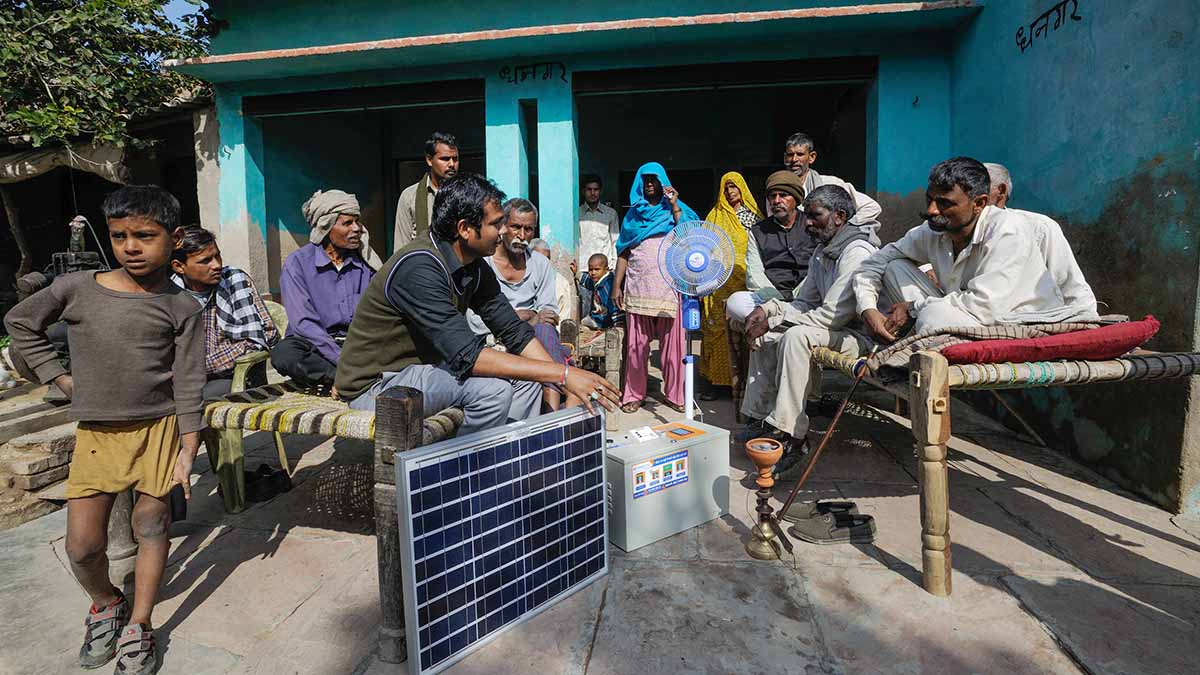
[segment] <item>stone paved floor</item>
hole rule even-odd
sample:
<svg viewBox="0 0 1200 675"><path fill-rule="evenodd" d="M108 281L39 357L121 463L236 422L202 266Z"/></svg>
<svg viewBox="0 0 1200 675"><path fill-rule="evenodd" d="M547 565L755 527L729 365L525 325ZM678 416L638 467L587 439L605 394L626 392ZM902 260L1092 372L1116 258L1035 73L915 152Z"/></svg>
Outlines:
<svg viewBox="0 0 1200 675"><path fill-rule="evenodd" d="M873 672L1195 672L1200 658L1200 542L1172 524L1168 515L1056 452L1029 444L956 401L950 465L954 595L936 599L921 590L918 498L909 430L885 396L864 392L854 408L804 491L807 497L848 497L877 519L879 533L874 545L823 547L796 545L794 559L770 563L749 560L742 549L751 520L749 466L739 449L730 449L731 514L629 554L612 548L612 574L494 641L454 667L456 673ZM165 648L163 673L404 673L407 667L380 663L372 651L379 617L370 507L370 452L361 445L292 437L288 450L300 463L296 490L234 516L224 515L204 459L187 522L173 526L173 551L156 620ZM72 673L86 600L63 564L64 511L0 534L0 598L6 608L0 627L0 673ZM664 407L652 405L622 420L623 429L679 416ZM710 422L732 427L732 404L727 400L703 404ZM273 451L263 438L250 438L252 465L271 461Z"/></svg>

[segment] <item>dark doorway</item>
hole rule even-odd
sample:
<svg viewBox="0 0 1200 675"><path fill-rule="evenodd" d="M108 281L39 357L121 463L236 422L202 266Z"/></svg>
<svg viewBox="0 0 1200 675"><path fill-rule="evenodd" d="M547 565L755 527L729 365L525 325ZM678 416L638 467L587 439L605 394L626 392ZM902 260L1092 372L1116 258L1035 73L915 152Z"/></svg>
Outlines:
<svg viewBox="0 0 1200 675"><path fill-rule="evenodd" d="M715 202L718 178L726 171L741 171L761 209L766 176L781 168L784 139L800 130L814 138L818 152L815 170L838 176L861 188L865 179L868 91L876 69L873 58L814 62L779 62L748 64L722 64L577 74L575 84L581 173L595 172L605 181L603 200L622 210L627 207L629 189L638 166L647 161L662 162L683 199L703 217Z"/></svg>
<svg viewBox="0 0 1200 675"><path fill-rule="evenodd" d="M400 192L425 174L424 143L434 130L455 135L460 153L460 171L483 172L485 167L485 130L482 79L246 98L243 111L260 119L262 134L262 156L260 160L264 179L268 272L274 288L284 257L307 240L309 228L301 213L301 205L314 191L336 188L357 194L374 250L386 259L391 254L396 206Z"/></svg>

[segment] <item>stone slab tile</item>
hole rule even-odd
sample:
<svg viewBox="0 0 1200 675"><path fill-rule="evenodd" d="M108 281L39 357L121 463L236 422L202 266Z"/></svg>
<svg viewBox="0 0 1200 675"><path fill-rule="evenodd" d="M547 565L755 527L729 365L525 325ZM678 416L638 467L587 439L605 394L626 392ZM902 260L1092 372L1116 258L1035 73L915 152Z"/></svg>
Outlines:
<svg viewBox="0 0 1200 675"><path fill-rule="evenodd" d="M250 655L264 637L277 627L321 588L324 576L339 568L362 551L375 549L373 539L346 535L339 539L303 537L285 530L265 531L236 528L206 542L191 555L169 566L155 617L161 627L200 644L221 648L240 656Z"/></svg>
<svg viewBox="0 0 1200 675"><path fill-rule="evenodd" d="M161 650L161 666L158 672L161 675L215 675L227 673L239 664L240 657L223 649L195 643L178 634L171 634L155 631Z"/></svg>
<svg viewBox="0 0 1200 675"><path fill-rule="evenodd" d="M52 673L77 672L75 661L82 636L81 624L88 607L87 597L60 561L52 543L65 533L66 512L61 511L0 533L0 603L8 609L6 619L0 622L0 673Z"/></svg>
<svg viewBox="0 0 1200 675"><path fill-rule="evenodd" d="M51 450L27 447L16 447L11 442L0 447L0 472L5 472L23 475L29 475L67 464L73 455L73 440L69 446Z"/></svg>
<svg viewBox="0 0 1200 675"><path fill-rule="evenodd" d="M58 504L38 499L33 492L29 492L9 485L8 477L0 477L0 531L22 525L61 508Z"/></svg>
<svg viewBox="0 0 1200 675"><path fill-rule="evenodd" d="M844 415L838 429L818 458L809 479L817 479L826 481L859 480L880 483L892 482L909 483L913 477L872 437L871 422L858 420ZM815 432L810 434L810 447L814 450L819 443L821 436Z"/></svg>
<svg viewBox="0 0 1200 675"><path fill-rule="evenodd" d="M954 592L949 598L939 598L926 593L916 580L886 570L822 567L805 571L804 584L822 637L837 670L844 673L948 673L1069 673L1080 672L1036 619L1028 615L1005 589L957 573L953 575Z"/></svg>
<svg viewBox="0 0 1200 675"><path fill-rule="evenodd" d="M359 461L344 461L339 457L334 457L319 465L310 465L300 470L293 479L299 479L292 489L243 513L237 527L271 530L284 526L294 531L316 536L326 536L332 533L372 534L374 530L373 483L373 465Z"/></svg>
<svg viewBox="0 0 1200 675"><path fill-rule="evenodd" d="M40 500L65 502L67 498L66 493L67 482L64 480L50 485L39 490L34 493L35 497Z"/></svg>
<svg viewBox="0 0 1200 675"><path fill-rule="evenodd" d="M736 673L830 671L830 665L810 605L798 576L782 565L639 562L629 561L614 566L587 670L588 674L697 672Z"/></svg>
<svg viewBox="0 0 1200 675"><path fill-rule="evenodd" d="M70 412L69 406L59 407L48 407L41 405L32 405L10 412L6 401L2 422L0 420L0 443L4 443L23 435L36 432L68 423Z"/></svg>
<svg viewBox="0 0 1200 675"><path fill-rule="evenodd" d="M1093 673L1127 673L1186 674L1197 673L1200 658L1200 589L1142 584L1108 584L1085 578L1030 578L1004 577L1002 581L1066 646L1077 659Z"/></svg>
<svg viewBox="0 0 1200 675"><path fill-rule="evenodd" d="M623 551L615 545L609 545L610 556L614 559L659 560L700 560L700 548L698 534L698 528L691 528L684 531L628 552Z"/></svg>
<svg viewBox="0 0 1200 675"><path fill-rule="evenodd" d="M812 565L855 566L882 567L874 548L870 546L816 546L790 539L793 552L789 554L784 549L784 562L762 562L751 559L744 548L750 537L750 528L756 516L746 508L742 500L730 500L737 502L730 515L708 522L696 528L701 559L708 561L739 562L761 565L782 565L795 566L802 570ZM796 501L805 502L845 498L835 482L809 481L802 489ZM791 484L775 488L770 504L778 512ZM786 530L791 524L784 523Z"/></svg>
<svg viewBox="0 0 1200 675"><path fill-rule="evenodd" d="M74 447L75 431L77 426L77 422L70 422L13 438L7 444L13 451L22 452L32 451L54 453L71 452Z"/></svg>
<svg viewBox="0 0 1200 675"><path fill-rule="evenodd" d="M1094 489L1084 499L1065 495L1050 489L1032 486L1013 489L987 488L981 490L1002 509L1037 532L1053 549L1089 574L1103 580L1200 586L1200 544L1172 524L1167 513L1145 502Z"/></svg>
<svg viewBox="0 0 1200 675"><path fill-rule="evenodd" d="M37 490L58 481L63 480L67 477L69 466L62 465L52 468L30 475L15 475L11 476L10 481L13 487L23 490Z"/></svg>
<svg viewBox="0 0 1200 675"><path fill-rule="evenodd" d="M351 673L377 649L377 633L380 620L379 597L375 551L373 546L364 546L351 558L342 564L320 570L320 588L274 629L260 636L256 648L231 671L237 673Z"/></svg>
<svg viewBox="0 0 1200 675"><path fill-rule="evenodd" d="M954 569L974 574L1050 571L1070 572L1077 569L1043 538L1019 520L1013 518L977 489L956 486L953 474L950 483L950 532ZM873 551L885 565L897 570L914 570L919 574L921 567L921 532L918 488L915 483L907 486L845 482L838 482L838 488L847 498L856 502L861 513L875 517L877 531Z"/></svg>

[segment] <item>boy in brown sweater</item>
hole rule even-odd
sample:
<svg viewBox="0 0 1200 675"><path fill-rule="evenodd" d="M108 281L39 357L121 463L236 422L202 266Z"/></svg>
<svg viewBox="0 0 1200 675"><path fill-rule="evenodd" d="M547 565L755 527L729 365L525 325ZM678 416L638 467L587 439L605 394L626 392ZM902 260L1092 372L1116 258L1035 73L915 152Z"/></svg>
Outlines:
<svg viewBox="0 0 1200 675"><path fill-rule="evenodd" d="M150 622L169 550L169 490L178 483L190 499L190 475L202 425L202 389L205 382L204 343L196 301L170 280L170 257L181 236L178 200L156 186L126 186L109 195L103 205L113 252L121 267L109 272L83 271L64 276L10 310L4 320L14 345L41 382L55 382L72 400L72 417L79 421L67 483L68 509L66 549L74 575L92 599L79 661L84 668L98 668L117 656L117 674L141 675L156 672L159 660ZM108 519L116 495L133 487L138 494L131 518L138 544L133 605L110 582L106 552ZM72 372L66 373L45 331L49 325L60 320L68 322Z"/></svg>

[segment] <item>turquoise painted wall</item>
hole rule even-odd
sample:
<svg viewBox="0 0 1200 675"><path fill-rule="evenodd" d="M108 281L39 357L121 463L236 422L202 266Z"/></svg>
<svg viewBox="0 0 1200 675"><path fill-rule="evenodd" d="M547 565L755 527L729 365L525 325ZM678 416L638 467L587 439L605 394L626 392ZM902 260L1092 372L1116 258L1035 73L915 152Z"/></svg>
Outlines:
<svg viewBox="0 0 1200 675"><path fill-rule="evenodd" d="M867 115L873 136L868 136L868 147L878 154L861 187L873 193L876 185L903 195L922 189L928 168L948 153L950 121L949 68L943 45L920 33L880 52L876 42L867 40L853 42L813 37L795 45L773 41L751 42L734 54L689 48L655 52L599 53L563 58L566 82L558 77L513 84L498 77L500 62L458 64L437 70L439 79L485 78L486 174L511 196L528 196L528 164L521 127L520 100L536 100L538 113L538 192L545 238L565 251L575 250L575 211L578 200L578 160L576 110L570 82L575 72L721 61L733 59L749 61L867 55L879 56L879 77ZM238 145L248 131L261 147L259 121L243 118L234 108L240 106L240 96L324 90L332 86L353 87L418 82L430 78L429 70L398 70L349 73L334 80L327 77L298 77L217 85L222 140L232 171L222 173L222 218L237 218L243 205L252 205L250 221L260 228L279 226L279 218L268 218L265 208L266 188L261 171L263 148L246 150ZM712 195L695 196L696 208L706 209ZM898 218L914 209L890 209L885 218ZM536 60L556 61L560 58L550 53ZM650 155L657 151L652 141L645 146ZM262 228L267 239L274 235Z"/></svg>
<svg viewBox="0 0 1200 675"><path fill-rule="evenodd" d="M1054 13L1042 32L1037 19L1056 4L1048 0L992 0L962 33L954 52L952 78L952 151L1008 165L1015 180L1013 206L1049 214L1062 223L1086 275L1108 311L1140 317L1153 312L1164 325L1149 347L1163 350L1196 349L1197 278L1200 271L1200 219L1196 192L1200 173L1200 49L1197 2L1146 0L1136 3L1078 1L1054 30ZM1187 381L1049 390L1025 397L1025 409L1039 431L1114 477L1169 508L1200 512L1200 451L1188 426L1191 392ZM1016 40L1018 28L1035 40L1022 51Z"/></svg>
<svg viewBox="0 0 1200 675"><path fill-rule="evenodd" d="M731 3L726 0L694 0L685 7L669 0L622 0L599 3L564 2L532 3L527 0L491 0L485 4L469 0L445 0L434 5L408 2L381 3L376 0L346 0L336 3L299 0L210 0L208 4L218 17L230 19L230 24L212 40L212 53L216 54L366 41L420 35L470 32L537 25L618 20L622 19L852 5L886 4L889 0L804 0L798 1L754 0Z"/></svg>

